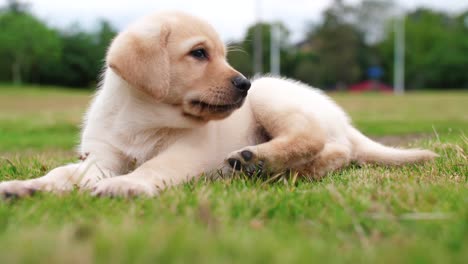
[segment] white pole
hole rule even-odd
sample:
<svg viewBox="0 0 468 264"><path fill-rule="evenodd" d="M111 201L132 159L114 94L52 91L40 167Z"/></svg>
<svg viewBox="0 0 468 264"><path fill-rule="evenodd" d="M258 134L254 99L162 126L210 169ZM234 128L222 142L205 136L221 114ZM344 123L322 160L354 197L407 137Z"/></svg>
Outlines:
<svg viewBox="0 0 468 264"><path fill-rule="evenodd" d="M394 55L394 94L403 94L405 90L405 75L404 77L405 69L405 15L404 14L399 18L395 19L395 32Z"/></svg>
<svg viewBox="0 0 468 264"><path fill-rule="evenodd" d="M271 28L271 33L270 31L271 36L270 45L271 45L270 50L270 71L273 75L278 76L280 75L280 27L278 23L272 23Z"/></svg>
<svg viewBox="0 0 468 264"><path fill-rule="evenodd" d="M253 55L254 62L253 60L254 68L254 74L261 74L263 71L263 58L262 60L263 55L262 46L263 46L262 42L261 9L261 0L257 0L255 3L256 13L256 26L254 32L254 51L253 49L254 57Z"/></svg>

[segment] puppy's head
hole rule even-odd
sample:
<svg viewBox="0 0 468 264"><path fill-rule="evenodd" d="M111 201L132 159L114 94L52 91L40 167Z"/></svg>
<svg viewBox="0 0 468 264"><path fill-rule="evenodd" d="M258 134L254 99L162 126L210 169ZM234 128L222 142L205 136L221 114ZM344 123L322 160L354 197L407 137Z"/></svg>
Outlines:
<svg viewBox="0 0 468 264"><path fill-rule="evenodd" d="M125 31L118 35L111 45L107 55L107 65L132 87L141 91L153 98L155 103L172 104L185 118L200 121L206 121L225 118L242 105L250 87L250 82L226 62L226 49L216 32L209 24L197 18L178 12L168 12L156 14L143 18L132 25Z"/></svg>

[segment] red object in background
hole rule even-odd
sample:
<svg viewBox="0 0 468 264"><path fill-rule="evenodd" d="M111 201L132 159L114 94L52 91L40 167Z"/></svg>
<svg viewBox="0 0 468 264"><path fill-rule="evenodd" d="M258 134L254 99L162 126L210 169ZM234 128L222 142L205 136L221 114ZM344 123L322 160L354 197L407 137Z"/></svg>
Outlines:
<svg viewBox="0 0 468 264"><path fill-rule="evenodd" d="M349 86L348 89L351 92L373 92L373 91L389 93L393 92L393 88L380 82L376 81L375 81L370 80L366 81Z"/></svg>

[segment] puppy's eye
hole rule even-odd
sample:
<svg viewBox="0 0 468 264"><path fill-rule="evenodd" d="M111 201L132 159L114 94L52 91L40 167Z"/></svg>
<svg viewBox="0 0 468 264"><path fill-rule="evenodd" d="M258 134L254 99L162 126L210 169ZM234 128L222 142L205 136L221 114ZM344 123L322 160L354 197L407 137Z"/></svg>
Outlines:
<svg viewBox="0 0 468 264"><path fill-rule="evenodd" d="M204 60L208 58L208 55L205 49L201 48L200 49L192 50L190 53L191 56L197 59Z"/></svg>

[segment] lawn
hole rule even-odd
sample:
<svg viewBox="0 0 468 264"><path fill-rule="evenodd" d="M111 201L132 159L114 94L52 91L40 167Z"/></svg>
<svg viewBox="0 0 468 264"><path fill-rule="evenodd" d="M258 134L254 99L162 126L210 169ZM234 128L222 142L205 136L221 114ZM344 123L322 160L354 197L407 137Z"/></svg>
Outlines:
<svg viewBox="0 0 468 264"><path fill-rule="evenodd" d="M331 175L319 182L285 176L274 179L254 178L239 174L218 180L201 179L163 192L160 196L152 199L119 199L97 198L78 192L62 196L39 194L27 199L0 201L0 263L256 263L465 263L468 258L468 92L453 92L447 93L425 92L408 94L400 97L374 94L362 95L337 94L333 96L351 115L357 127L370 136L392 145L426 147L434 150L441 155L434 163L420 165L412 165L396 168L372 166L351 167ZM31 87L15 88L0 86L0 180L22 179L40 176L55 166L78 159L73 149L78 140L81 117L92 95L86 91Z"/></svg>

